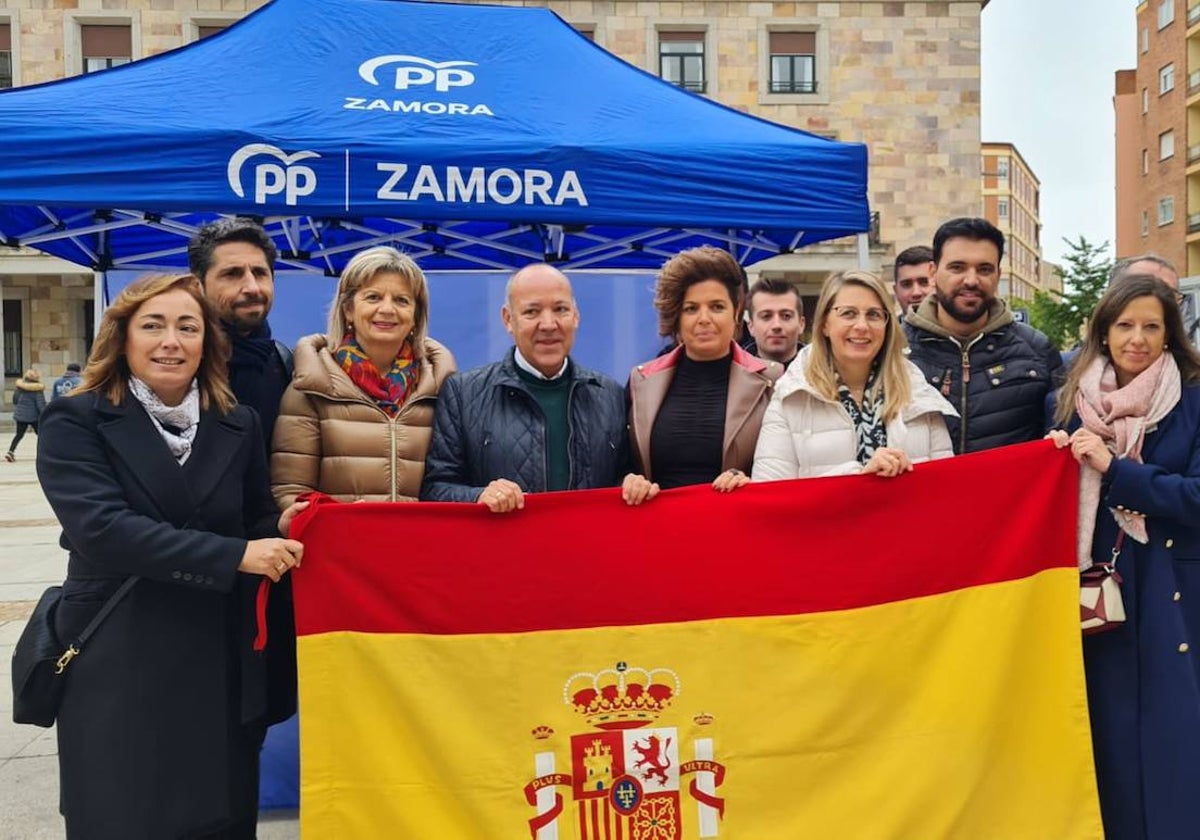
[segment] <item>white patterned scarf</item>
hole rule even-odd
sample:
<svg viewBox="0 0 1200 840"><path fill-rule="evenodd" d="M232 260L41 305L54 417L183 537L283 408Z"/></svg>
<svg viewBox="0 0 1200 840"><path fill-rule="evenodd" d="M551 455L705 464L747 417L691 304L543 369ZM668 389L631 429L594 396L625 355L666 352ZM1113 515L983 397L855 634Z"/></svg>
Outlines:
<svg viewBox="0 0 1200 840"><path fill-rule="evenodd" d="M167 406L146 383L135 376L130 376L128 383L130 390L149 415L160 435L180 464L185 463L190 455L198 428L200 405L198 386L194 378L184 399L177 406Z"/></svg>

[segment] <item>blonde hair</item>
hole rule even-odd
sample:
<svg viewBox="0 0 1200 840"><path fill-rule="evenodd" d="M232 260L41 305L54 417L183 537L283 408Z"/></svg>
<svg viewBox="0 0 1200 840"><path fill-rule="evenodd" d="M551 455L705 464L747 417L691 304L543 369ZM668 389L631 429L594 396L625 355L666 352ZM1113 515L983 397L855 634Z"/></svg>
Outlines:
<svg viewBox="0 0 1200 840"><path fill-rule="evenodd" d="M230 346L211 303L207 299L197 278L191 274L177 275L154 274L140 277L124 289L105 311L79 385L70 395L96 391L104 395L115 405L120 405L126 393L128 379L131 374L125 353L129 323L143 304L160 295L178 289L186 291L200 306L204 327L201 361L196 376L203 409L214 408L222 414L228 413L237 403L229 385L227 367L231 353Z"/></svg>
<svg viewBox="0 0 1200 840"><path fill-rule="evenodd" d="M423 358L428 323L429 297L425 275L409 256L389 246L378 246L360 252L353 257L343 269L329 314L327 326L327 340L331 349L340 345L347 332L348 322L347 312L352 308L354 295L381 273L396 273L409 282L414 301L414 324L411 336L411 342L415 358Z"/></svg>
<svg viewBox="0 0 1200 840"><path fill-rule="evenodd" d="M40 382L41 377L39 372L35 369L31 368L24 371L23 377L25 380L35 382Z"/></svg>
<svg viewBox="0 0 1200 840"><path fill-rule="evenodd" d="M825 281L816 306L813 339L805 373L809 382L818 393L832 401L837 401L837 376L830 342L823 332L838 293L847 286L856 285L871 291L878 299L886 318L884 343L877 357L879 364L879 377L876 381L883 386L884 399L882 417L885 424L896 418L911 399L912 389L905 353L907 342L890 301L891 297L881 280L875 274L862 270L833 273Z"/></svg>

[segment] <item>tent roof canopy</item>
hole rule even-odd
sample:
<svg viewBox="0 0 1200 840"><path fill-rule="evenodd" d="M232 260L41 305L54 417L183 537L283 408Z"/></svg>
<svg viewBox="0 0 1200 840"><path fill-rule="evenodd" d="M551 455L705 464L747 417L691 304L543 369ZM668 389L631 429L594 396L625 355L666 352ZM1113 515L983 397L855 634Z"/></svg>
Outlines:
<svg viewBox="0 0 1200 840"><path fill-rule="evenodd" d="M178 50L110 70L0 94L0 233L8 245L28 245L94 268L185 266L184 246L199 224L221 213L260 216L280 242L283 264L336 273L352 253L371 244L395 244L430 269L508 268L547 258L578 268L654 267L679 249L706 241L729 248L746 262L868 229L865 146L839 143L739 113L651 76L602 50L545 9L386 0L275 0L222 32Z"/></svg>

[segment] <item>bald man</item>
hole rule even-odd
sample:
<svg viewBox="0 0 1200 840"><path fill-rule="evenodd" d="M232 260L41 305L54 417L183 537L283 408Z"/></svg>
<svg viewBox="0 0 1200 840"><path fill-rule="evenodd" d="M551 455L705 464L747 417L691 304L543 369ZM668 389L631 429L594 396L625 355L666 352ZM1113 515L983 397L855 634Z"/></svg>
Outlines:
<svg viewBox="0 0 1200 840"><path fill-rule="evenodd" d="M548 264L534 264L518 271L510 278L500 319L515 342L503 360L451 376L441 387L421 495L426 500L471 502L485 505L494 513L505 513L522 507L526 493L619 486L628 466L625 392L613 379L579 365L569 357L581 319L569 280L564 274Z"/></svg>

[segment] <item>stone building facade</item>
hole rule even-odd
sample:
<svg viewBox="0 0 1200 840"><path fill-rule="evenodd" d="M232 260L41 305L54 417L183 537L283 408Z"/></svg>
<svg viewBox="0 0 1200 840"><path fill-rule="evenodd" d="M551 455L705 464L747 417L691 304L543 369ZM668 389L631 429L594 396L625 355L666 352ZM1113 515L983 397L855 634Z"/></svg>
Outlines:
<svg viewBox="0 0 1200 840"><path fill-rule="evenodd" d="M845 0L810 2L583 0L510 0L505 4L549 7L604 48L646 71L665 76L737 110L840 140L862 142L869 147L869 198L877 219L870 250L870 268L889 274L893 255L912 244L928 243L937 225L948 217L981 214L980 123L980 32L983 2L852 2ZM7 40L12 84L35 84L160 53L207 36L261 5L261 0L0 0L0 58ZM87 344L73 306L91 296L92 274L0 248L0 288L5 298L29 303L6 305L6 334L20 308L22 363L54 374L67 361L81 358ZM853 240L823 244L757 264L750 274L789 278L811 297L828 271L856 267L858 260Z"/></svg>

